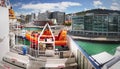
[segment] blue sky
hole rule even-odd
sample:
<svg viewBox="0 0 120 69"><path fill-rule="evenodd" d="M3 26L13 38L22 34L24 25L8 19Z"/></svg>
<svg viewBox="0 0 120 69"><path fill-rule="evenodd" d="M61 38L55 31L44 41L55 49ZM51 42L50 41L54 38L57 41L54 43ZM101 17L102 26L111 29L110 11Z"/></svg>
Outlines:
<svg viewBox="0 0 120 69"><path fill-rule="evenodd" d="M120 10L120 0L10 0L11 5L12 4L14 11L15 9L16 14L26 14L35 13L42 12L40 13L47 11L45 10L52 11L62 11L68 13L72 13L80 11L83 11L91 9L100 8L105 9Z"/></svg>

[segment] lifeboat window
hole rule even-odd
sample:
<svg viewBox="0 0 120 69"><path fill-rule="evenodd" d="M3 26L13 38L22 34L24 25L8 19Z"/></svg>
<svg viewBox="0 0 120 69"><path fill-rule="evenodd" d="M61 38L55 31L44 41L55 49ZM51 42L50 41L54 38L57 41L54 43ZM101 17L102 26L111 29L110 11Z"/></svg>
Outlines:
<svg viewBox="0 0 120 69"><path fill-rule="evenodd" d="M51 44L46 44L46 48L49 50L52 50L53 49L53 45Z"/></svg>

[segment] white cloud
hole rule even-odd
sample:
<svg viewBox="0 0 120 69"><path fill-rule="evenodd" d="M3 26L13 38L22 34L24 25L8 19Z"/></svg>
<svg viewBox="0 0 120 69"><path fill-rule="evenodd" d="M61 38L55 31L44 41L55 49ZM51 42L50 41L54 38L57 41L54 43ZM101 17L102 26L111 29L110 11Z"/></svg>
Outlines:
<svg viewBox="0 0 120 69"><path fill-rule="evenodd" d="M116 3L118 2L113 2L110 8L113 10L120 10L120 4Z"/></svg>
<svg viewBox="0 0 120 69"><path fill-rule="evenodd" d="M18 16L23 15L27 15L32 13L36 13L36 10L32 11L26 11L28 12L24 11L19 11L21 12L17 11L16 10L15 15Z"/></svg>
<svg viewBox="0 0 120 69"><path fill-rule="evenodd" d="M20 16L22 14L18 12L15 12L16 17L17 16Z"/></svg>
<svg viewBox="0 0 120 69"><path fill-rule="evenodd" d="M84 11L90 10L88 8L84 8Z"/></svg>
<svg viewBox="0 0 120 69"><path fill-rule="evenodd" d="M102 0L94 0L93 3L94 7L97 8L106 9L106 7L102 5L104 4L100 1Z"/></svg>
<svg viewBox="0 0 120 69"><path fill-rule="evenodd" d="M22 4L23 3L19 2L11 5L14 7L16 7L22 5Z"/></svg>
<svg viewBox="0 0 120 69"><path fill-rule="evenodd" d="M60 2L58 3L43 3L31 4L33 3L29 4L26 4L22 5L21 9L27 9L36 10L40 10L41 12L45 12L46 10L53 11L55 10L60 11L66 10L68 7L75 6L81 6L81 4L76 2Z"/></svg>
<svg viewBox="0 0 120 69"><path fill-rule="evenodd" d="M99 0L96 0L94 1L93 2L94 7L98 7L104 4Z"/></svg>
<svg viewBox="0 0 120 69"><path fill-rule="evenodd" d="M103 9L107 9L106 8L105 6L99 6L99 8Z"/></svg>
<svg viewBox="0 0 120 69"><path fill-rule="evenodd" d="M111 0L115 2L119 0Z"/></svg>

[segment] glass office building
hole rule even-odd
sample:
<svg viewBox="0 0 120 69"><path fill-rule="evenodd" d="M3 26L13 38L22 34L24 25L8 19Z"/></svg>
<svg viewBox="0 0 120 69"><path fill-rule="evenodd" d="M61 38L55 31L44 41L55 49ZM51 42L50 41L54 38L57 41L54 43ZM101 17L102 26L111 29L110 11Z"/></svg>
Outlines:
<svg viewBox="0 0 120 69"><path fill-rule="evenodd" d="M54 11L56 12L52 12L50 18L55 19L56 19L57 23L57 24L62 25L65 21L65 12Z"/></svg>
<svg viewBox="0 0 120 69"><path fill-rule="evenodd" d="M98 14L94 13L86 13L86 15L73 16L72 19L72 29L71 33L74 35L78 36L91 37L105 37L110 38L115 37L113 38L117 37L116 38L120 37L120 14L115 12L113 13Z"/></svg>
<svg viewBox="0 0 120 69"><path fill-rule="evenodd" d="M84 30L84 16L76 16L72 18L73 23L72 26L73 26L72 29L75 30Z"/></svg>

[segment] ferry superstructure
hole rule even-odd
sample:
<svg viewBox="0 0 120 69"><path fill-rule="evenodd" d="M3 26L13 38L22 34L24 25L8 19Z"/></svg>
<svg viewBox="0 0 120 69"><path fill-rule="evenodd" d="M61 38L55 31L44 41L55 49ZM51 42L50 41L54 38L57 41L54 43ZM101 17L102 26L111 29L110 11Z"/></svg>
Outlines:
<svg viewBox="0 0 120 69"><path fill-rule="evenodd" d="M9 24L8 9L10 8L4 7L0 7L0 14L4 16L5 17L0 17L0 24L1 22L0 31L0 51L1 49L0 58L0 68L3 69L119 69L120 60L119 58L120 48L118 47L114 56L111 55L105 52L99 54L93 55L92 56L87 54L83 49L76 44L70 36L66 35L67 39L65 40L67 41L66 46L68 47L64 47L63 45L63 48L59 50L54 48L55 46L55 36L51 35L49 39L43 38L45 39L39 39L38 45L43 45L43 47L42 51L38 46L36 48L34 45L29 48L23 45L14 45L11 49L9 46ZM10 37L15 37L11 35ZM43 48L47 47L47 49L45 49ZM28 49L26 53L26 48ZM45 47L44 45L45 43L46 45ZM48 46L52 46L52 48L50 47ZM6 24L3 26L1 25ZM41 33L40 38L42 35ZM103 60L104 58L104 62ZM33 41L34 43L34 40Z"/></svg>

